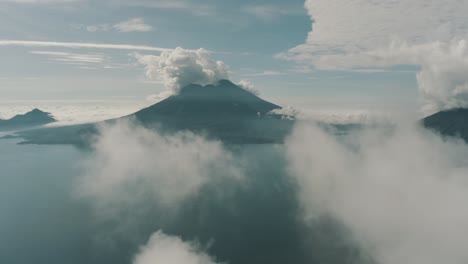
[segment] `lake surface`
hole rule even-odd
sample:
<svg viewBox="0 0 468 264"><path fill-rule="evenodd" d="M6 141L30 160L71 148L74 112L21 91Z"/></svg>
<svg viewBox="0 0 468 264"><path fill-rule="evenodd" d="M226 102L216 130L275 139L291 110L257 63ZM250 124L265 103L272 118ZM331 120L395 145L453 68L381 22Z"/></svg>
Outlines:
<svg viewBox="0 0 468 264"><path fill-rule="evenodd" d="M0 140L0 263L78 263L83 260L84 253L89 250L89 233L91 227L90 216L90 211L84 204L74 197L74 181L79 173L78 165L84 154L70 146L51 146L17 145L15 140Z"/></svg>

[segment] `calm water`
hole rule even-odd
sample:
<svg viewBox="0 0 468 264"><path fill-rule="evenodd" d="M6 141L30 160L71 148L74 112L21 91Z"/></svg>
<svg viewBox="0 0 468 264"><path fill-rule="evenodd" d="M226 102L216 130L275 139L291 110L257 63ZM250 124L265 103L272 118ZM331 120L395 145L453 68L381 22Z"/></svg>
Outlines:
<svg viewBox="0 0 468 264"><path fill-rule="evenodd" d="M15 140L0 140L0 263L10 263L14 264L29 263L76 263L84 258L79 257L89 250L90 213L83 203L73 197L73 185L75 177L80 173L77 165L84 155L71 146L49 146L17 145Z"/></svg>

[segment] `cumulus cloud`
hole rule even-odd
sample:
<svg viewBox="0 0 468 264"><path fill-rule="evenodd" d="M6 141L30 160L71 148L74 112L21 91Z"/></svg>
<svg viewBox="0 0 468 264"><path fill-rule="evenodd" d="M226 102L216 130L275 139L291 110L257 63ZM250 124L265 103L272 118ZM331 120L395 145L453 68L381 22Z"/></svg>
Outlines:
<svg viewBox="0 0 468 264"><path fill-rule="evenodd" d="M151 79L158 79L162 81L167 88L177 93L181 87L191 84L196 84L203 85L214 84L223 79L228 79L228 66L221 61L214 61L207 50L202 49L194 50L187 50L179 47L173 50L161 52L160 56L150 55L137 55L139 62L145 66L147 77Z"/></svg>
<svg viewBox="0 0 468 264"><path fill-rule="evenodd" d="M383 47L396 40L405 41L412 45L424 44L429 42L447 40L454 38L467 38L468 32L466 25L468 18L464 15L468 8L468 3L455 0L444 1L438 0L428 2L423 0L411 1L398 0L389 2L366 0L347 1L343 0L306 0L305 6L313 22L313 28L309 33L306 43L292 49L289 55L298 60L308 60L325 55L357 53Z"/></svg>
<svg viewBox="0 0 468 264"><path fill-rule="evenodd" d="M153 234L146 245L140 249L140 253L134 258L133 264L164 264L168 263L173 264L213 264L217 263L214 259L202 251L193 243L185 242L178 237L165 235L160 231Z"/></svg>
<svg viewBox="0 0 468 264"><path fill-rule="evenodd" d="M307 0L305 6L313 22L313 29L309 33L306 43L293 48L277 56L303 64L311 64L320 69L330 70L337 69L341 70L364 67L387 67L399 65L415 65L421 67L421 71L418 75L418 83L423 103L423 110L427 113L450 108L468 105L468 100L463 91L467 83L459 73L466 71L466 39L468 39L467 17L462 15L468 11L468 2L461 2L456 0L444 1L408 1L400 0L388 2L365 0L350 1L338 0Z"/></svg>
<svg viewBox="0 0 468 264"><path fill-rule="evenodd" d="M82 196L93 198L98 208L107 208L111 204L119 204L123 207L139 200L152 199L154 203L166 208L174 208L188 197L195 194L205 184L213 180L224 178L240 179L241 175L234 162L229 152L225 150L219 141L210 141L189 132L183 132L170 136L163 135L132 123L123 122L101 127L99 135L94 145L93 157L85 164L86 172L81 179L79 191Z"/></svg>
<svg viewBox="0 0 468 264"><path fill-rule="evenodd" d="M260 95L260 93L255 87L253 83L248 80L241 80L238 84L238 86L251 93L258 96Z"/></svg>
<svg viewBox="0 0 468 264"><path fill-rule="evenodd" d="M468 197L468 164L465 158L468 154L468 146L459 140L445 141L440 137L413 125L400 124L390 129L378 129L357 135L349 135L349 140L337 138L310 124L303 123L296 127L286 144L291 173L296 179L300 187L299 197L306 211L309 220L325 215L333 217L346 225L368 253L379 263L385 264L406 263L418 264L463 263L468 259L468 255L465 246L468 242L467 233L463 230L468 230L468 210L465 204Z"/></svg>

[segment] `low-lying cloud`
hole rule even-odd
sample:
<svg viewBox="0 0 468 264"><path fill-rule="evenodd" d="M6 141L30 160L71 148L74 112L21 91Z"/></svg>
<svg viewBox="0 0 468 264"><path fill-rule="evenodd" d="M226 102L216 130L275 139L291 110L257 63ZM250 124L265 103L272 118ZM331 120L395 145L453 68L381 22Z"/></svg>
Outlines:
<svg viewBox="0 0 468 264"><path fill-rule="evenodd" d="M134 258L133 264L168 264L166 263L175 264L216 264L212 257L203 252L196 244L184 241L178 237L170 236L166 235L160 231L158 231L151 236L147 244L140 249L140 253Z"/></svg>
<svg viewBox="0 0 468 264"><path fill-rule="evenodd" d="M468 147L460 140L444 140L440 137L414 125L398 125L390 129L378 129L353 135L340 140L311 124L304 123L297 126L286 144L291 175L295 177L300 187L299 197L307 213L306 219L314 219L321 216L330 216L341 222L350 229L362 248L378 263L386 264L409 263L415 264L464 263L468 258L466 249L468 224L468 211L466 204L468 197L468 163L465 159L468 155Z"/></svg>
<svg viewBox="0 0 468 264"><path fill-rule="evenodd" d="M207 50L202 49L194 50L187 50L179 47L171 51L163 51L159 56L151 55L137 55L138 61L145 66L146 76L151 79L158 79L162 81L165 87L177 93L181 87L191 84L196 84L203 85L214 84L218 81L229 78L228 67L223 61L214 61Z"/></svg>
<svg viewBox="0 0 468 264"><path fill-rule="evenodd" d="M98 209L112 209L113 205L118 204L123 207L145 199L151 199L152 203L165 208L176 209L179 204L192 195L196 194L201 187L211 181L226 177L233 179L240 179L241 175L229 152L225 150L221 142L208 140L190 132L182 132L169 136L139 126L131 122L121 122L116 124L102 126L94 146L94 151L92 156L85 165L86 171L80 182L80 195L91 198L95 201Z"/></svg>

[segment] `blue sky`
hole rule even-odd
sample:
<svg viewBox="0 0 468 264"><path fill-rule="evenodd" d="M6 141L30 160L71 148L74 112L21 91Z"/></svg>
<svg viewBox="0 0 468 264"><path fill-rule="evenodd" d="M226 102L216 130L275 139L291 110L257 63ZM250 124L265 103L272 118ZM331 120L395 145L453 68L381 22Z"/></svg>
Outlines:
<svg viewBox="0 0 468 264"><path fill-rule="evenodd" d="M387 36L396 36L411 45L423 45L434 40L426 36L436 36L434 32L423 32L418 35L408 33L401 27L392 28L378 19L398 15L399 9L410 9L406 6L377 6L375 1L359 0L355 7L345 1L264 0L256 1L239 0L233 1L198 0L171 1L163 0L102 0L0 0L0 47L0 89L3 100L144 100L149 95L165 90L162 83L148 80L144 72L144 67L135 59L135 55L158 55L160 51L112 48L70 47L62 43L125 44L170 49L181 47L188 49L203 48L211 52L212 59L224 61L229 67L231 81L249 80L261 92L261 96L279 103L312 107L363 108L372 105L414 109L420 99L421 82L415 78L424 64L416 60L387 63L366 60L363 56L349 60L350 55L367 54L390 45ZM361 14L362 23L352 17L353 10L360 7L376 9L380 16ZM413 12L426 15L436 11L420 8ZM418 31L419 21L415 18L408 25ZM336 6L348 5L349 16ZM460 35L459 26L449 32ZM454 37L440 34L443 41ZM450 25L458 25L455 17ZM43 43L60 42L55 46ZM374 29L369 24L378 25Z"/></svg>

